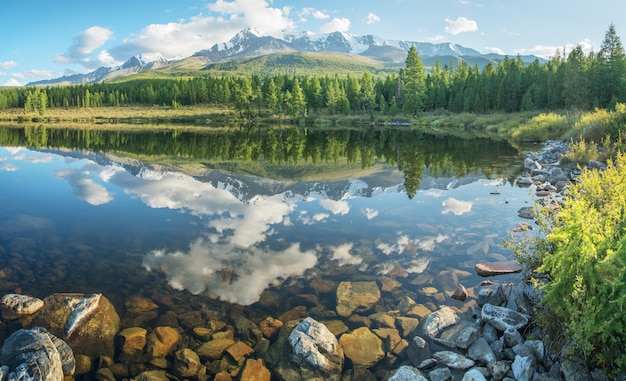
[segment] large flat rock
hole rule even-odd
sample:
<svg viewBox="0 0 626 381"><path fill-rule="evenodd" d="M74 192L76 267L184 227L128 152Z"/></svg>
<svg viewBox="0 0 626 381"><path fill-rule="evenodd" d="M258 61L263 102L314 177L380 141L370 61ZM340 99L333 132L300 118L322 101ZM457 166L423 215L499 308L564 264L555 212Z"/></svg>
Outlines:
<svg viewBox="0 0 626 381"><path fill-rule="evenodd" d="M522 272L523 268L515 259L510 261L494 262L485 262L476 264L475 267L477 274L481 276L486 277L506 274L517 273Z"/></svg>

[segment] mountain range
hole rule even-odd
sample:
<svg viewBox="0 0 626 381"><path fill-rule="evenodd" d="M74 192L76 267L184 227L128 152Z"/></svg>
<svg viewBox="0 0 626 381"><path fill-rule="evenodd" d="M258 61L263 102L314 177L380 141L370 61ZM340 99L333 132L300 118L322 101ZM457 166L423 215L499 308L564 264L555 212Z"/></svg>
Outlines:
<svg viewBox="0 0 626 381"><path fill-rule="evenodd" d="M236 70L238 61L265 58L255 68L271 65L276 66L276 60L289 54L291 59L286 65L298 66L299 60L292 57L299 55L315 54L315 59L337 60L340 55L344 59L356 60L363 68L370 67L375 71L397 71L404 63L408 50L412 45L416 48L425 66L429 67L437 62L456 65L459 61L466 61L470 66L478 65L481 69L489 63L496 64L505 57L497 54L482 54L476 50L452 43L434 43L403 40L387 40L371 35L354 35L340 32L322 33L303 32L298 34L286 34L281 38L264 35L253 29L244 29L227 41L197 52L186 58L170 61L157 52L147 52L132 57L119 67L102 67L86 74L77 74L46 80L28 83L27 86L37 86L87 84L113 80L142 72L160 70L155 76L176 73L183 74L208 75L207 70L217 67L224 71L223 63L231 63L230 70ZM539 58L535 56L519 56L524 62L529 63Z"/></svg>

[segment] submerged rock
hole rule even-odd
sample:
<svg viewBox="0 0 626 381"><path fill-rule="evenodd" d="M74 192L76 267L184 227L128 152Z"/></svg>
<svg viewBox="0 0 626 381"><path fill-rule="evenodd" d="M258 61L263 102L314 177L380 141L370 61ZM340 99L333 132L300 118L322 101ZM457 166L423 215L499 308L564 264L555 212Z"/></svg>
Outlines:
<svg viewBox="0 0 626 381"><path fill-rule="evenodd" d="M119 329L120 319L114 307L105 296L98 294L91 295L58 293L49 296L44 299L44 306L33 320L33 324L44 328L57 337L63 337L66 343L71 347L75 354L84 354L94 359L100 356L114 356L114 341Z"/></svg>
<svg viewBox="0 0 626 381"><path fill-rule="evenodd" d="M34 314L43 308L44 304L43 300L30 296L18 294L5 294L0 300L0 310L3 318L9 320L16 319L20 317Z"/></svg>
<svg viewBox="0 0 626 381"><path fill-rule="evenodd" d="M381 296L380 290L375 282L341 282L338 286L336 295L337 305L337 312L340 316L347 317L353 313L366 311L370 309L380 300Z"/></svg>
<svg viewBox="0 0 626 381"><path fill-rule="evenodd" d="M344 334L340 337L339 342L343 348L345 353L345 356L350 359L355 366L362 366L369 369L385 356L382 345L383 344L382 340L366 327L360 327L349 333Z"/></svg>

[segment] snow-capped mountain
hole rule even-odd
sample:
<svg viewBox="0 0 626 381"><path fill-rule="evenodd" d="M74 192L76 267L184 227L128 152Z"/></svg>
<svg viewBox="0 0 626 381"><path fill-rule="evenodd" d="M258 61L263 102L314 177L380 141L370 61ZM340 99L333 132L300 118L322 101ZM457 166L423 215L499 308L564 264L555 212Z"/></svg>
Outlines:
<svg viewBox="0 0 626 381"><path fill-rule="evenodd" d="M161 53L155 52L149 53L143 53L132 57L123 64L121 66L122 69L132 68L133 67L149 65L150 64L167 63L168 61Z"/></svg>
<svg viewBox="0 0 626 381"><path fill-rule="evenodd" d="M406 58L406 53L410 47L414 45L421 57L440 56L481 56L478 51L455 44L447 43L436 44L424 42L418 42L403 40L385 40L372 35L356 35L339 32L325 33L319 33L305 32L297 34L286 34L281 38L261 35L253 30L247 29L240 32L227 42L214 45L209 49L196 52L193 56L205 56L209 61L217 62L227 59L258 56L271 53L282 52L334 52L350 54L372 55L372 51L378 48L384 48L397 50L402 59Z"/></svg>
<svg viewBox="0 0 626 381"><path fill-rule="evenodd" d="M254 29L246 29L241 31L226 42L215 44L211 47L194 53L190 58L201 60L206 63L217 63L241 58L258 57L275 53L288 52L304 53L309 52L354 54L370 57L386 65L402 65L410 47L414 45L427 67L438 61L445 63L464 60L482 67L487 63L496 63L505 56L490 54L482 54L476 50L452 43L433 43L404 40L388 40L372 35L355 35L341 32L325 33L304 32L284 35L280 38L263 34ZM65 76L60 78L29 83L29 86L83 84L105 81L138 72L162 68L182 61L179 56L176 60L169 60L157 52L149 52L133 56L120 66L111 68L102 67L90 73ZM538 58L534 56L521 56L522 60L529 63Z"/></svg>

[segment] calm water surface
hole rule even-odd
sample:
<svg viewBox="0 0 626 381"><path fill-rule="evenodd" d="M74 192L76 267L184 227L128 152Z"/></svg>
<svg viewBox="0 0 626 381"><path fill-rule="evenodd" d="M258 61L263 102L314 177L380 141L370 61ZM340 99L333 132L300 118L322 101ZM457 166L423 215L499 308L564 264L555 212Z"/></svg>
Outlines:
<svg viewBox="0 0 626 381"><path fill-rule="evenodd" d="M399 291L423 303L445 304L455 284L445 280L448 273L469 288L481 282L473 267L478 262L512 259L501 242L520 220L516 211L530 202L529 191L512 185L522 162L522 154L508 144L487 139L466 139L395 130L361 132L352 130L318 132L295 129L276 129L269 132L143 132L51 130L1 127L0 168L0 292L17 291L43 297L55 292L102 292L122 311L125 298L132 295L150 296L156 292L169 293L191 300L192 305L214 308L229 314L235 304L251 310L270 308L275 317L294 305L286 301L295 294L315 294L303 280L315 277L331 281L373 279L385 274L403 284ZM270 292L279 297L277 303L257 303ZM330 311L334 308L331 295L324 302ZM424 287L434 287L437 291L423 292Z"/></svg>

